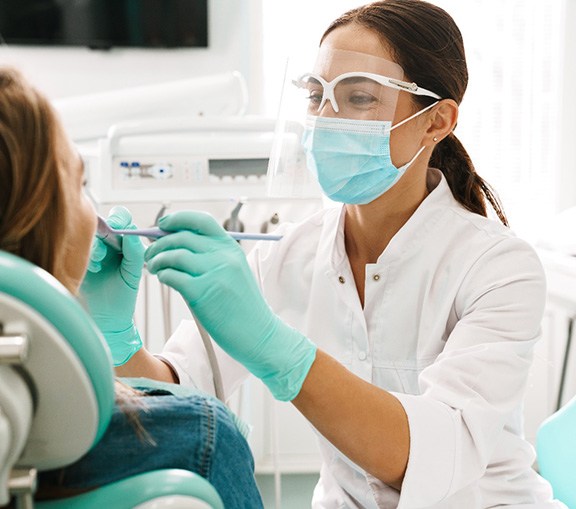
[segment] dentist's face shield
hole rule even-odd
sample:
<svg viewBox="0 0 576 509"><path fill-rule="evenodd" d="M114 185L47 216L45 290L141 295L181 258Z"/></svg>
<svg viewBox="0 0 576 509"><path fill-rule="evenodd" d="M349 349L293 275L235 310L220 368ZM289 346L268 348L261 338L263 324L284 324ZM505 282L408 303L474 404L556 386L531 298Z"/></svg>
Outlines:
<svg viewBox="0 0 576 509"><path fill-rule="evenodd" d="M312 71L303 73L289 66L286 74L275 138L268 169L268 191L270 196L295 197L320 196L319 187L313 175L306 167L306 158L302 144L303 127L316 117L372 121L393 121L400 91L406 91L413 94L439 97L432 93L404 80L404 72L398 64L369 54L327 48L321 48Z"/></svg>

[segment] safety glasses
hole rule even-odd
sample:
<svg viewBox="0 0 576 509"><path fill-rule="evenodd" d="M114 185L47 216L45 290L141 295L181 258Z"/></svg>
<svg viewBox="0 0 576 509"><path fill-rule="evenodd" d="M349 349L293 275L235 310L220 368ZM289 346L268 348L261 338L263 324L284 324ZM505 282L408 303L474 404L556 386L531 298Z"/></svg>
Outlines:
<svg viewBox="0 0 576 509"><path fill-rule="evenodd" d="M412 83L369 72L346 72L328 82L318 74L308 73L291 82L298 88L306 93L305 97L308 101L308 114L318 114L329 99L334 111L341 116L348 118L365 118L367 112L378 113L379 118L393 113L396 103L398 91L405 91L415 95L426 96L440 100L442 98L437 94Z"/></svg>

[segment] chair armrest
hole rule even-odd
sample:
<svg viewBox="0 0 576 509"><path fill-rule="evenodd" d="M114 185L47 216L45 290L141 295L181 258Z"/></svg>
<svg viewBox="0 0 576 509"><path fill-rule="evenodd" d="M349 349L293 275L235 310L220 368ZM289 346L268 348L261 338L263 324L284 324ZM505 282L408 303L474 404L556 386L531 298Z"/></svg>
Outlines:
<svg viewBox="0 0 576 509"><path fill-rule="evenodd" d="M116 509L133 509L155 499L167 497L173 495L186 497L204 502L210 509L224 509L224 505L214 487L203 477L188 471L176 469L165 469L142 474L101 487L96 490L66 499L51 501L40 502L36 504L36 509L99 509L112 506Z"/></svg>

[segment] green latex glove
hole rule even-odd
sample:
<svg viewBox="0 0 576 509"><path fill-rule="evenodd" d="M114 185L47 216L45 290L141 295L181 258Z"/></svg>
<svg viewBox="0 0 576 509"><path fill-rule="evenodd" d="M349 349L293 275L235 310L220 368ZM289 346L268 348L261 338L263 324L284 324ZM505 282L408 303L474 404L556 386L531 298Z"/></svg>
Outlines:
<svg viewBox="0 0 576 509"><path fill-rule="evenodd" d="M291 400L298 394L315 358L316 346L298 331L290 327L274 314L263 298L242 249L212 217L202 212L183 211L161 218L159 227L173 233L157 240L147 249L145 257L149 273L157 275L160 281L172 287L181 294L209 334L227 353L245 366L268 386L275 398L285 401Z"/></svg>
<svg viewBox="0 0 576 509"><path fill-rule="evenodd" d="M102 332L110 348L115 366L119 366L127 362L142 346L142 342L133 320L139 284L141 277L145 249L139 237L133 236L122 237L122 252L118 252L96 236L93 245L88 270L81 286L80 292L88 307L89 312ZM107 220L108 224L114 228L134 228L130 212L125 207L113 207Z"/></svg>

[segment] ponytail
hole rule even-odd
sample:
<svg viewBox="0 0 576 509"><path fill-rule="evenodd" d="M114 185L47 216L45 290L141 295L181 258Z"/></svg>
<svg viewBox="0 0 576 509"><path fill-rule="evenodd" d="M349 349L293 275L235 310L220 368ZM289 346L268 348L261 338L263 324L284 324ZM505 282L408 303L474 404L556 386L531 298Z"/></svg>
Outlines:
<svg viewBox="0 0 576 509"><path fill-rule="evenodd" d="M467 209L480 215L487 216L486 199L490 203L500 220L505 226L509 226L507 219L500 201L488 183L477 174L469 155L454 133L451 134L436 145L431 157L430 166L440 169L444 175L453 194L457 201Z"/></svg>

